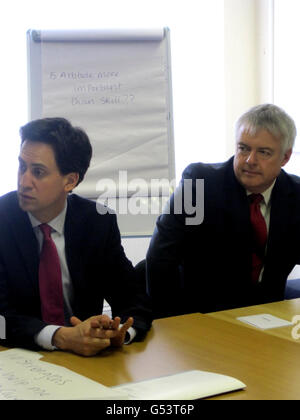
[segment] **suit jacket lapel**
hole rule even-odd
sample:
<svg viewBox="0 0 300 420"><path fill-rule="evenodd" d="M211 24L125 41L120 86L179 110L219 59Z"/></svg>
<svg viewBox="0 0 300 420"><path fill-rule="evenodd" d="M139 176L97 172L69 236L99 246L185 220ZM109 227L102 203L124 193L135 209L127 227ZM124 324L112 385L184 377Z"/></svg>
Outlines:
<svg viewBox="0 0 300 420"><path fill-rule="evenodd" d="M271 206L270 223L268 239L268 251L267 256L271 258L274 253L278 250L278 246L281 247L283 241L285 236L285 232L287 232L288 223L290 223L292 211L293 209L295 196L294 195L289 182L284 171L281 172L277 179L272 192L271 201Z"/></svg>
<svg viewBox="0 0 300 420"><path fill-rule="evenodd" d="M224 179L224 212L226 216L228 224L232 233L232 237L239 238L241 245L249 243L251 236L251 231L249 211L249 205L246 192L242 185L237 180L234 173L232 160L231 158L231 163L228 167Z"/></svg>
<svg viewBox="0 0 300 420"><path fill-rule="evenodd" d="M249 205L246 192L235 176L233 168L232 159L229 165L228 165L224 174L224 182L222 188L219 188L220 192L221 202L223 209L222 213L224 218L222 225L225 230L223 234L227 242L227 246L224 252L230 252L232 261L234 258L234 267L232 267L233 278L229 281L236 281L236 287L241 288L240 276L242 276L247 283L250 282L251 264L251 230Z"/></svg>
<svg viewBox="0 0 300 420"><path fill-rule="evenodd" d="M77 210L72 201L72 195L68 199L68 204L65 222L64 232L65 236L65 244L66 258L70 275L75 292L75 296L82 296L80 291L83 286L83 273L82 254L81 250L86 244L83 243L84 233L86 226L84 222L84 214ZM74 302L75 307L74 310L76 309L76 302Z"/></svg>

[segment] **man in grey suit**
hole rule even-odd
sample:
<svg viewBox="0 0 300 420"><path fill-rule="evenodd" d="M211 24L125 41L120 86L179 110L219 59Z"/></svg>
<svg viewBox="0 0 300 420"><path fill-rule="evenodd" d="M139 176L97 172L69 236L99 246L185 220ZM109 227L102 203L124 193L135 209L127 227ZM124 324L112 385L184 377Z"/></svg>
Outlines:
<svg viewBox="0 0 300 420"><path fill-rule="evenodd" d="M195 163L188 166L184 172L180 186L171 198L168 210L158 218L156 228L151 241L147 256L147 287L153 302L153 308L156 317L192 312L208 312L275 301L284 299L286 280L293 267L300 262L300 178L286 173L282 168L290 159L296 135L296 128L292 119L279 107L269 104L254 107L241 116L236 125L236 154L226 162L215 164ZM202 223L192 224L190 214L175 212L181 197L190 196L194 208L204 206L204 217ZM264 226L265 234L265 242L258 248L249 200L259 195L259 216ZM204 180L204 193L200 204L196 182L199 178ZM192 181L189 185L186 180Z"/></svg>
<svg viewBox="0 0 300 420"><path fill-rule="evenodd" d="M73 126L64 118L45 118L30 122L21 128L21 148L19 157L18 190L7 194L0 198L0 312L6 319L6 340L0 343L31 348L59 349L89 356L93 355L110 346L121 346L126 340L141 339L151 326L151 312L142 285L138 283L132 263L126 258L122 247L115 214L98 214L95 203L71 193L83 178L89 166L92 153L92 148L88 137L84 131ZM55 325L45 319L42 308L45 298L41 293L39 272L40 258L45 243L40 227L43 223L50 226L51 238L55 245L61 275L59 286L62 290L61 318L62 322ZM104 298L108 301L112 309L113 319L101 314Z"/></svg>

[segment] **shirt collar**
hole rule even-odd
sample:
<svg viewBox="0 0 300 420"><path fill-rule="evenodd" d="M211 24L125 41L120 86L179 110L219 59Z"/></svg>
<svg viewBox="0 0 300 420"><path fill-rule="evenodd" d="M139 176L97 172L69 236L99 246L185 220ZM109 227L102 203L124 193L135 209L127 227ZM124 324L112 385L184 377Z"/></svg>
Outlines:
<svg viewBox="0 0 300 420"><path fill-rule="evenodd" d="M47 224L54 230L60 234L63 234L66 214L67 208L67 199L64 208L60 214L49 222ZM37 219L29 212L27 212L28 215L33 228L37 227L42 223Z"/></svg>
<svg viewBox="0 0 300 420"><path fill-rule="evenodd" d="M276 181L276 179L275 179L271 186L268 189L261 193L264 198L264 202L267 207L270 201L272 191ZM250 191L246 190L248 196L253 193L250 192Z"/></svg>

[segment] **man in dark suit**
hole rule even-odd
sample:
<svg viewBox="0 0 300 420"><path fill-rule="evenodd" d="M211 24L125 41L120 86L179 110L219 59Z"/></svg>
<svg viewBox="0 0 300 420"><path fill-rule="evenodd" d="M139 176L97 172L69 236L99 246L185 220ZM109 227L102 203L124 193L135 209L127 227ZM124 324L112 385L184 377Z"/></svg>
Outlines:
<svg viewBox="0 0 300 420"><path fill-rule="evenodd" d="M253 108L240 117L236 126L236 155L226 162L217 164L198 163L189 165L183 174L180 186L170 199L169 208L157 219L157 225L147 255L147 283L148 291L153 301L154 316L158 317L191 312L208 312L269 302L283 300L287 277L295 265L300 262L300 178L286 173L282 168L290 158L296 134L296 128L292 119L281 109L273 105L264 104ZM265 233L265 242L258 247L256 229L249 200L259 195L259 217ZM194 209L199 223L194 223L190 213L184 212L185 208ZM197 191L197 181L204 179L204 191ZM203 206L203 220L196 213L200 213ZM176 211L182 203L182 212ZM183 204L186 199L189 206Z"/></svg>
<svg viewBox="0 0 300 420"><path fill-rule="evenodd" d="M28 123L20 130L22 142L19 158L18 191L9 193L0 198L0 312L6 319L6 340L0 343L31 348L61 349L88 356L93 355L110 346L121 346L128 334L129 340L142 338L151 325L151 313L142 285L138 283L132 263L126 258L120 242L120 237L115 214L98 214L95 203L70 193L82 180L89 166L92 153L91 145L87 135L81 129L73 127L67 120L60 118L45 118ZM56 292L54 300L55 309L49 306L52 298L42 292L40 271L47 240L58 262L53 272L59 272L59 286L50 287L50 293ZM111 304L113 319L101 314L104 298ZM50 239L44 239L41 225L50 225ZM51 322L56 311L60 311L61 322ZM53 267L47 261L46 279Z"/></svg>

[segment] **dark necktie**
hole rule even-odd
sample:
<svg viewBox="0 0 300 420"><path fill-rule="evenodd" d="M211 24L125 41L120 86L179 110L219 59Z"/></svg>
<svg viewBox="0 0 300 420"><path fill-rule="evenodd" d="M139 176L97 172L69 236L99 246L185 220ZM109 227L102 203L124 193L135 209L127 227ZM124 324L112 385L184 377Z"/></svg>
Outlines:
<svg viewBox="0 0 300 420"><path fill-rule="evenodd" d="M267 240L267 228L265 220L261 212L260 207L260 203L263 199L262 194L252 194L249 196L250 202L250 221L251 219L253 237L252 244L252 280L255 284L258 281L260 273L264 263L265 249L266 244Z"/></svg>
<svg viewBox="0 0 300 420"><path fill-rule="evenodd" d="M44 237L39 266L39 284L41 304L42 319L49 324L60 325L64 325L64 309L63 300L62 281L60 263L56 247L51 237L51 227L46 224L39 225Z"/></svg>

